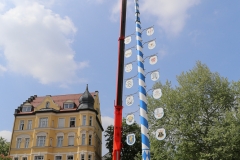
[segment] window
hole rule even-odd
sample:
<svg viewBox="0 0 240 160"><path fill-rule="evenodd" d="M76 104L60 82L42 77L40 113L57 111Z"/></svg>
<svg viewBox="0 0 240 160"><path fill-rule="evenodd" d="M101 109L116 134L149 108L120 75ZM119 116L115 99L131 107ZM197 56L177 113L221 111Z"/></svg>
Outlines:
<svg viewBox="0 0 240 160"><path fill-rule="evenodd" d="M72 103L65 103L64 105L64 109L70 109L74 108L74 104Z"/></svg>
<svg viewBox="0 0 240 160"><path fill-rule="evenodd" d="M84 125L85 127L86 123L86 115L83 115L83 120L82 125Z"/></svg>
<svg viewBox="0 0 240 160"><path fill-rule="evenodd" d="M56 156L56 160L62 160L62 156Z"/></svg>
<svg viewBox="0 0 240 160"><path fill-rule="evenodd" d="M84 154L81 154L81 160L84 160L84 156L85 158Z"/></svg>
<svg viewBox="0 0 240 160"><path fill-rule="evenodd" d="M71 117L70 120L70 127L75 127L75 117Z"/></svg>
<svg viewBox="0 0 240 160"><path fill-rule="evenodd" d="M49 102L46 102L46 106L44 107L49 108L50 104Z"/></svg>
<svg viewBox="0 0 240 160"><path fill-rule="evenodd" d="M73 156L67 156L67 160L73 160Z"/></svg>
<svg viewBox="0 0 240 160"><path fill-rule="evenodd" d="M92 126L92 116L90 116L89 121L89 126Z"/></svg>
<svg viewBox="0 0 240 160"><path fill-rule="evenodd" d="M45 145L45 141L46 137L44 136L38 136L37 139L37 146L40 147L44 147Z"/></svg>
<svg viewBox="0 0 240 160"><path fill-rule="evenodd" d="M89 135L89 145L92 145L92 135Z"/></svg>
<svg viewBox="0 0 240 160"><path fill-rule="evenodd" d="M21 160L27 160L27 157L23 157L23 159Z"/></svg>
<svg viewBox="0 0 240 160"><path fill-rule="evenodd" d="M25 148L28 148L30 139L28 138L26 138L25 141Z"/></svg>
<svg viewBox="0 0 240 160"><path fill-rule="evenodd" d="M35 156L35 160L43 160L43 156Z"/></svg>
<svg viewBox="0 0 240 160"><path fill-rule="evenodd" d="M82 134L82 145L85 145L85 134Z"/></svg>
<svg viewBox="0 0 240 160"><path fill-rule="evenodd" d="M92 155L88 155L88 160L92 160Z"/></svg>
<svg viewBox="0 0 240 160"><path fill-rule="evenodd" d="M63 118L59 118L58 123L58 127L61 128L65 126L64 123L65 125L65 119Z"/></svg>
<svg viewBox="0 0 240 160"><path fill-rule="evenodd" d="M31 112L32 107L30 106L23 106L22 108L22 112Z"/></svg>
<svg viewBox="0 0 240 160"><path fill-rule="evenodd" d="M17 144L16 148L20 148L21 144L21 138L17 138Z"/></svg>
<svg viewBox="0 0 240 160"><path fill-rule="evenodd" d="M23 130L24 128L24 120L22 120L20 121L19 130Z"/></svg>
<svg viewBox="0 0 240 160"><path fill-rule="evenodd" d="M39 127L44 128L42 127L47 127L48 122L48 118L40 118L39 125Z"/></svg>
<svg viewBox="0 0 240 160"><path fill-rule="evenodd" d="M16 158L15 156L14 160L18 160L17 156Z"/></svg>
<svg viewBox="0 0 240 160"><path fill-rule="evenodd" d="M57 143L57 147L62 147L63 140L63 136L58 136L57 139L58 140Z"/></svg>
<svg viewBox="0 0 240 160"><path fill-rule="evenodd" d="M68 139L68 146L74 146L74 136L69 136Z"/></svg>
<svg viewBox="0 0 240 160"><path fill-rule="evenodd" d="M27 129L30 130L32 129L32 120L28 120L28 124Z"/></svg>

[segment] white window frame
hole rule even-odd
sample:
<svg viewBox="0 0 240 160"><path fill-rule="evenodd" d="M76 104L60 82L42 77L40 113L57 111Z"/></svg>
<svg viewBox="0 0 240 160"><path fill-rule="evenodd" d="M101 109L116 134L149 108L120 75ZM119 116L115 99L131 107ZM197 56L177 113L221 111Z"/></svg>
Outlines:
<svg viewBox="0 0 240 160"><path fill-rule="evenodd" d="M46 140L46 136L37 136L37 147L44 147L45 145ZM40 142L43 141L43 143ZM44 138L42 139L39 138Z"/></svg>
<svg viewBox="0 0 240 160"><path fill-rule="evenodd" d="M24 120L20 120L19 129L20 130L24 130Z"/></svg>
<svg viewBox="0 0 240 160"><path fill-rule="evenodd" d="M29 148L30 138L25 138L25 144L24 148Z"/></svg>
<svg viewBox="0 0 240 160"><path fill-rule="evenodd" d="M58 122L58 128L64 128L65 126L65 118L60 118L59 117ZM60 121L60 119L64 120L63 121L63 125L62 123L63 126L61 126Z"/></svg>
<svg viewBox="0 0 240 160"><path fill-rule="evenodd" d="M30 130L32 129L32 120L28 120L28 122L27 129Z"/></svg>
<svg viewBox="0 0 240 160"><path fill-rule="evenodd" d="M24 160L24 158L26 158L26 160L27 160L27 157L23 157L22 156L22 160Z"/></svg>
<svg viewBox="0 0 240 160"><path fill-rule="evenodd" d="M61 159L59 160L63 160L63 157L60 155L55 155L55 160L58 160L57 157L61 157Z"/></svg>
<svg viewBox="0 0 240 160"><path fill-rule="evenodd" d="M74 160L74 157L74 155L68 155L66 156L66 160L69 160L68 158L70 157L68 156L72 156L73 158L73 159L70 160L73 160Z"/></svg>
<svg viewBox="0 0 240 160"><path fill-rule="evenodd" d="M92 145L92 137L94 137L90 134L89 133L88 140L88 145ZM91 137L91 138L90 139L90 137ZM90 144L90 142L91 142L91 143Z"/></svg>
<svg viewBox="0 0 240 160"><path fill-rule="evenodd" d="M86 139L86 134L82 134L82 143L80 144L85 145L86 143L85 144Z"/></svg>
<svg viewBox="0 0 240 160"><path fill-rule="evenodd" d="M22 108L22 112L31 112L32 108L32 106L23 106Z"/></svg>
<svg viewBox="0 0 240 160"><path fill-rule="evenodd" d="M58 136L57 139L57 147L62 147L63 145L63 136ZM61 145L60 145L59 141L60 143L59 138L62 137L61 141Z"/></svg>
<svg viewBox="0 0 240 160"><path fill-rule="evenodd" d="M88 154L88 160L92 160L92 155L90 154Z"/></svg>
<svg viewBox="0 0 240 160"><path fill-rule="evenodd" d="M73 135L69 135L68 138L68 146L74 146L74 137ZM73 139L73 144L70 144L70 137L72 137Z"/></svg>
<svg viewBox="0 0 240 160"><path fill-rule="evenodd" d="M88 116L84 115L83 115L82 119L83 117L82 125L85 126L86 126L86 121L87 117Z"/></svg>
<svg viewBox="0 0 240 160"><path fill-rule="evenodd" d="M93 119L91 115L89 118L89 126L92 126L93 124Z"/></svg>
<svg viewBox="0 0 240 160"><path fill-rule="evenodd" d="M35 155L34 160L44 160L44 156L36 156ZM36 157L42 157L42 159L36 159Z"/></svg>
<svg viewBox="0 0 240 160"><path fill-rule="evenodd" d="M39 128L44 128L48 127L48 118L46 117L44 118L40 118L39 121Z"/></svg>
<svg viewBox="0 0 240 160"><path fill-rule="evenodd" d="M69 122L69 127L71 127L71 123L73 120L74 118L74 126L72 127L76 127L76 117L70 117Z"/></svg>
<svg viewBox="0 0 240 160"><path fill-rule="evenodd" d="M64 103L64 109L73 109L74 107L74 103Z"/></svg>
<svg viewBox="0 0 240 160"><path fill-rule="evenodd" d="M22 138L17 138L16 148L18 149L21 148L21 144Z"/></svg>
<svg viewBox="0 0 240 160"><path fill-rule="evenodd" d="M81 154L81 159L79 160L85 160L85 154Z"/></svg>

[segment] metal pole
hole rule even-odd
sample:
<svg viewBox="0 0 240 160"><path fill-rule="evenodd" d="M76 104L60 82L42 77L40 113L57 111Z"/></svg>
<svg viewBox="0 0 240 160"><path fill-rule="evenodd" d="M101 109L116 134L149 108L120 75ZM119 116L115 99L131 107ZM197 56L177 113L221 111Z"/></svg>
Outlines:
<svg viewBox="0 0 240 160"><path fill-rule="evenodd" d="M118 52L118 64L117 83L116 98L116 102L114 112L114 129L113 148L113 160L120 160L120 156L122 144L121 145L122 129L122 108L123 110L122 102L123 84L124 64L124 54L125 46L124 41L125 37L126 19L126 14L127 0L122 0L121 13L120 32L120 36L118 42L119 47Z"/></svg>
<svg viewBox="0 0 240 160"><path fill-rule="evenodd" d="M142 150L142 159L145 160L150 160L150 149L149 136L148 131L149 133L148 126L147 106L145 83L144 65L143 60L143 49L141 33L141 25L140 18L139 5L138 0L135 0L135 5L136 25L136 35L137 45L137 49L138 73L139 89L140 115L141 130Z"/></svg>

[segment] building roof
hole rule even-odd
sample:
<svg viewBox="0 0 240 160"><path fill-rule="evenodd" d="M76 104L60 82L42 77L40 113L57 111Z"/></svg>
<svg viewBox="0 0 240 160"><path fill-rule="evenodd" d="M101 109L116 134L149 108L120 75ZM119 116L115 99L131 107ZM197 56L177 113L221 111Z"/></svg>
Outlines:
<svg viewBox="0 0 240 160"><path fill-rule="evenodd" d="M85 91L79 99L79 101L80 105L79 105L78 109L88 109L86 108L90 109L94 109L94 99L90 92L88 90L88 86L87 84L86 89Z"/></svg>

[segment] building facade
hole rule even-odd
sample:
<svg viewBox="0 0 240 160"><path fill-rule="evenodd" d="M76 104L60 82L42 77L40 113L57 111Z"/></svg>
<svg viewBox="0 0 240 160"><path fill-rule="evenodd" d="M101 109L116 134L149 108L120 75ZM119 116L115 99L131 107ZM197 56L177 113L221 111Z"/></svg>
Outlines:
<svg viewBox="0 0 240 160"><path fill-rule="evenodd" d="M14 114L15 118L13 128L10 150L10 156L12 156L14 160L100 160L102 156L102 133L103 129L101 121L100 105L98 91L92 93L88 92L88 86L83 94L74 94L54 96L49 95L41 97L36 96L32 96L16 109Z"/></svg>

